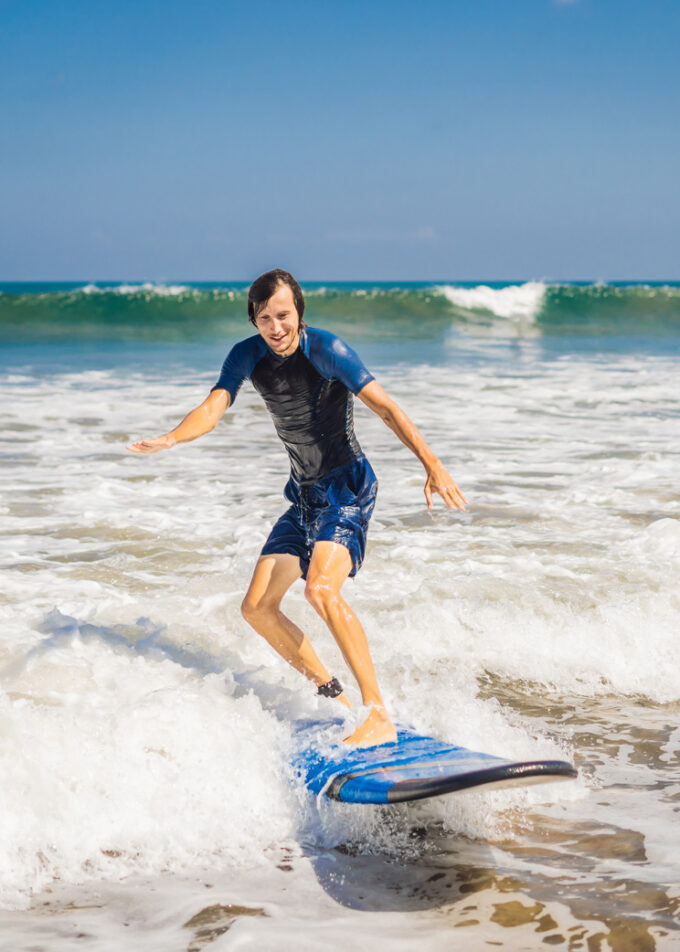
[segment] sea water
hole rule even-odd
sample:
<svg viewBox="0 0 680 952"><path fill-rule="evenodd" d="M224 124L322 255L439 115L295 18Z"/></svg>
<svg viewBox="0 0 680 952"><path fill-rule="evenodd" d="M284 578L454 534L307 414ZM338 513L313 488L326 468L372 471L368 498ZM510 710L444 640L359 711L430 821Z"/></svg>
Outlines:
<svg viewBox="0 0 680 952"><path fill-rule="evenodd" d="M359 807L314 800L290 768L296 719L340 717L334 702L320 699L242 620L239 607L258 553L282 508L288 462L258 395L247 384L216 429L198 441L149 457L125 453L125 443L166 432L206 396L232 343L248 334L244 285L124 285L1 286L0 298L0 394L3 425L0 452L0 949L69 950L323 949L339 941L356 949L544 949L637 951L678 949L680 829L680 490L680 286L442 283L435 285L309 285L306 319L345 337L421 430L470 501L465 513L425 509L422 466L358 400L355 429L381 483L364 568L344 591L365 625L386 703L396 720L444 740L513 759L568 758L580 768L578 781L496 792L476 791L397 807ZM298 582L283 603L358 706L360 699L329 632L305 601ZM345 720L348 733L362 714L357 706Z"/></svg>

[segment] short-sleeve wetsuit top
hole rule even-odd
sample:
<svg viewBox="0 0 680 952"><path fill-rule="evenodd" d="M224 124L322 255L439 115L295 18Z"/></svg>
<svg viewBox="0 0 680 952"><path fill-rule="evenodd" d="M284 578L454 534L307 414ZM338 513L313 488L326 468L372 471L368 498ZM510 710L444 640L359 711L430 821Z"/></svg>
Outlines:
<svg viewBox="0 0 680 952"><path fill-rule="evenodd" d="M259 333L236 344L225 359L219 379L212 389L224 389L229 392L232 405L243 381L248 377L263 398L289 456L292 476L301 485L310 485L334 468L348 464L362 454L354 433L353 414L353 396L374 378L351 348L335 335L324 330L308 327L301 332L299 346L291 355L284 357L274 354Z"/></svg>

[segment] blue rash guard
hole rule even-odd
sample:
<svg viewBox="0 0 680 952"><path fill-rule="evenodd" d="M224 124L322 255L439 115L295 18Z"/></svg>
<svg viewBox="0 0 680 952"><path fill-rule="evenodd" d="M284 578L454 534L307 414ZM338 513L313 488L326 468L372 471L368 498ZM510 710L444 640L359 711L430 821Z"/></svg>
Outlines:
<svg viewBox="0 0 680 952"><path fill-rule="evenodd" d="M332 469L350 463L362 454L354 433L353 418L353 396L374 379L355 352L339 338L327 331L308 327L301 332L299 348L286 358L276 355L258 334L236 344L225 359L219 379L213 389L224 389L229 392L232 405L243 381L248 377L263 398L289 456L292 476L299 485L310 485Z"/></svg>
<svg viewBox="0 0 680 952"><path fill-rule="evenodd" d="M298 349L287 357L277 356L258 334L235 345L224 362L219 379L213 388L227 390L233 404L241 384L248 377L263 398L289 456L292 475L283 493L292 506L278 520L262 550L262 554L290 553L299 557L302 574L306 578L315 542L330 541L344 545L349 551L352 561L351 576L355 575L363 561L368 525L375 504L377 480L356 439L353 423L353 396L374 379L353 350L332 333L314 328L302 330Z"/></svg>

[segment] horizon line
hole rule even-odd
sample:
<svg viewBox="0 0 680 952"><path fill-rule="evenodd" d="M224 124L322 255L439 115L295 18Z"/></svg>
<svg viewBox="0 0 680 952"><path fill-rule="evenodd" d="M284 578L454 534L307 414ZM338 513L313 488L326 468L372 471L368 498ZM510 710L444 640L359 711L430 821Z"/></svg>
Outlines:
<svg viewBox="0 0 680 952"><path fill-rule="evenodd" d="M369 284L373 283L390 284L411 284L476 283L480 284L491 283L516 284L541 283L549 284L554 283L586 284L639 283L657 284L662 283L680 283L680 277L674 278L667 277L661 278L638 277L630 278L617 277L613 278L573 277L568 278L542 277L522 278L488 277L483 278L475 277L469 278L453 277L441 278L311 278L301 280L300 284ZM104 284L111 285L132 284L166 286L170 285L195 284L215 285L222 284L237 284L250 285L254 279L250 278L213 278L209 279L179 278L125 278L0 278L0 285L27 284L62 284L81 285Z"/></svg>

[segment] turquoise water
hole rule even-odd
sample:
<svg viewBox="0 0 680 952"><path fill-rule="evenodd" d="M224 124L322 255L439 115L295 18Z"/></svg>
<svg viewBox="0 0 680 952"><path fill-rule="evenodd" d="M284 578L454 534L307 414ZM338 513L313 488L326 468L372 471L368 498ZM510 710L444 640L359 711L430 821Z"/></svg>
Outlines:
<svg viewBox="0 0 680 952"><path fill-rule="evenodd" d="M402 363L473 364L506 359L523 352L555 360L571 352L585 355L639 353L673 356L680 354L680 282L622 283L607 285L491 282L440 283L311 283L305 286L308 322L352 339L369 360L385 366ZM253 330L246 316L247 283L128 284L115 282L67 283L0 283L0 368L28 364L44 370L112 367L121 362L131 367L169 364L177 368L210 369L217 365L215 346L223 351Z"/></svg>
<svg viewBox="0 0 680 952"><path fill-rule="evenodd" d="M351 325L357 335L368 338L425 338L438 341L451 327L473 331L526 332L530 327L544 336L572 335L627 336L649 339L680 338L680 282L622 283L608 285L492 282L484 283L310 283L306 285L308 323ZM0 340L6 342L61 340L199 341L243 333L247 284L195 283L170 285L101 283L0 284Z"/></svg>

